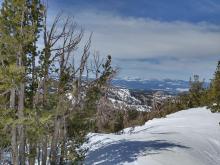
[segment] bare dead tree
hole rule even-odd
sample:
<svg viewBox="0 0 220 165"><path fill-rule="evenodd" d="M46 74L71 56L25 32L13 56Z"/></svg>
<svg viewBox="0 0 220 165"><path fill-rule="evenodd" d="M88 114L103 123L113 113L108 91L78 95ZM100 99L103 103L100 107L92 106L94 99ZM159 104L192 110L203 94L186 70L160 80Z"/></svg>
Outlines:
<svg viewBox="0 0 220 165"><path fill-rule="evenodd" d="M100 59L100 55L98 51L95 51L93 55L93 61L91 63L92 68L95 75L96 79L98 78L101 71L101 67L103 63L104 60L102 59Z"/></svg>
<svg viewBox="0 0 220 165"><path fill-rule="evenodd" d="M59 76L58 85L58 99L59 97L58 105L55 116L54 125L54 130L51 143L51 152L50 154L51 162L56 162L57 151L57 147L61 130L60 125L66 117L60 115L60 105L62 105L65 92L65 88L64 84L68 84L68 82L62 82L65 81L65 76L71 71L71 67L74 68L72 72L72 77L77 77L77 88L76 98L80 101L80 97L82 85L82 78L89 56L89 50L91 42L91 35L88 41L85 45L84 48L79 67L75 70L76 67L70 65L69 60L75 56L74 52L78 47L78 46L81 41L84 32L82 28L77 32L77 24L73 22L70 17L67 17L61 29L61 31L57 36L57 27L61 19L60 15L58 15L55 20L49 32L46 32L45 33L45 51L46 61L49 61L49 63L53 63L58 61L59 65L59 69L58 78ZM46 66L46 71L49 69L49 66ZM48 76L48 72L46 72L46 77ZM45 88L44 87L44 91L49 89ZM48 80L45 78L46 82ZM66 113L62 112L64 114ZM65 134L64 137L65 139ZM45 30L46 31L46 27Z"/></svg>

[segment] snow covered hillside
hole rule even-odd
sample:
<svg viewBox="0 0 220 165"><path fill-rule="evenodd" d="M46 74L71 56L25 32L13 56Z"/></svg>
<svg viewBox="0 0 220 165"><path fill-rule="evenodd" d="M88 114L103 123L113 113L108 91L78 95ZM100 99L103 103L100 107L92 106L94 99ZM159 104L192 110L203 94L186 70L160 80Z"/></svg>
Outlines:
<svg viewBox="0 0 220 165"><path fill-rule="evenodd" d="M111 134L91 134L90 141L89 142L90 150L86 159L85 164L92 165L92 164L107 165L125 164L144 165L220 165L220 128L219 124L220 118L220 113L212 113L205 108L193 108L195 109L184 110L167 116L167 118L155 119L148 122L144 126L135 127L134 129L128 128L124 130L124 134L119 135Z"/></svg>
<svg viewBox="0 0 220 165"><path fill-rule="evenodd" d="M127 108L139 111L150 111L151 109L152 108L148 105L142 104L141 101L136 98L132 96L131 95L130 91L127 89L117 88L116 88L109 90L108 97L108 98L114 105L114 107L121 109L125 109Z"/></svg>

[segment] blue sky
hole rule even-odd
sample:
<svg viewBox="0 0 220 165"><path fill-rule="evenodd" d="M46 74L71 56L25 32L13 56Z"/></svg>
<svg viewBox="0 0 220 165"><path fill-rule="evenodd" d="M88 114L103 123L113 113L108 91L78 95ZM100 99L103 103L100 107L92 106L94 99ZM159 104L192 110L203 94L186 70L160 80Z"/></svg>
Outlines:
<svg viewBox="0 0 220 165"><path fill-rule="evenodd" d="M220 17L220 0L67 0L63 1L59 0L54 0L55 5L61 7L61 6L66 7L73 7L71 8L77 11L88 10L94 10L102 12L107 12L114 13L121 16L128 17L133 17L140 18L138 17L149 18L167 21L173 21L177 20L195 22L206 21L216 23L220 23L219 17Z"/></svg>
<svg viewBox="0 0 220 165"><path fill-rule="evenodd" d="M220 60L220 0L48 0L49 4L49 13L51 20L59 11L63 11L68 15L73 15L76 21L86 29L86 37L91 32L93 32L92 46L91 51L98 50L103 57L109 54L112 54L114 66L121 68L118 77L128 77L148 79L155 78L162 79L166 78L187 80L194 74L198 74L203 78L208 80L212 77L216 67L217 61Z"/></svg>

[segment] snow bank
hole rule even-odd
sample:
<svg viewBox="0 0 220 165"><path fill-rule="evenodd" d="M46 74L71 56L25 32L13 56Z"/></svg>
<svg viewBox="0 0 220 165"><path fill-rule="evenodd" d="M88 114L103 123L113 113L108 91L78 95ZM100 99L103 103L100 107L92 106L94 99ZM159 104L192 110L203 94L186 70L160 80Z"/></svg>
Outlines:
<svg viewBox="0 0 220 165"><path fill-rule="evenodd" d="M220 113L212 113L205 108L193 108L195 109L184 110L161 119L155 119L148 122L145 125L133 128L128 128L124 130L125 133L120 135L110 134L91 134L89 144L90 150L86 159L85 164L114 165L118 164L151 165L220 165L220 128L219 124L220 118Z"/></svg>

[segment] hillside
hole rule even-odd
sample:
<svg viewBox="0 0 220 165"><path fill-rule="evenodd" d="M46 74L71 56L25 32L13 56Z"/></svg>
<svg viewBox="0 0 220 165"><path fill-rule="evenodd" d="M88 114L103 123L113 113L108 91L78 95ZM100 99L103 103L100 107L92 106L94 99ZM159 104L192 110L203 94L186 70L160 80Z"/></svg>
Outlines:
<svg viewBox="0 0 220 165"><path fill-rule="evenodd" d="M91 134L89 144L90 150L85 163L89 165L93 164L108 165L117 164L160 165L213 165L219 164L220 160L220 128L219 124L220 118L220 113L212 113L205 108L193 108L195 109L184 110L170 115L165 118L151 120L144 125L138 127L125 129L123 134L119 135L111 134Z"/></svg>

